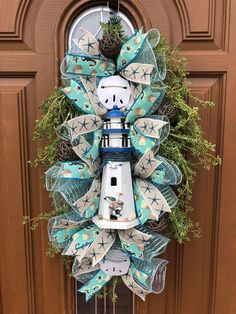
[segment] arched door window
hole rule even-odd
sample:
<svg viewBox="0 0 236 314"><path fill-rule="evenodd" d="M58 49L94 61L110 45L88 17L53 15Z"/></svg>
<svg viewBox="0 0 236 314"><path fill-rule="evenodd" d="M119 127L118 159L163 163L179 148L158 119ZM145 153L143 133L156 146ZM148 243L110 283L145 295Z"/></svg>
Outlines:
<svg viewBox="0 0 236 314"><path fill-rule="evenodd" d="M114 12L109 8L105 6L96 6L85 11L76 18L73 23L69 31L68 42L68 51L75 51L78 49L76 45L73 44L73 39L78 38L82 36L80 29L81 26L86 29L98 38L101 38L102 34L102 30L100 25L101 21L106 23ZM121 18L122 22L126 35L130 36L130 35L134 33L134 27L128 17L122 12L118 12L118 16Z"/></svg>

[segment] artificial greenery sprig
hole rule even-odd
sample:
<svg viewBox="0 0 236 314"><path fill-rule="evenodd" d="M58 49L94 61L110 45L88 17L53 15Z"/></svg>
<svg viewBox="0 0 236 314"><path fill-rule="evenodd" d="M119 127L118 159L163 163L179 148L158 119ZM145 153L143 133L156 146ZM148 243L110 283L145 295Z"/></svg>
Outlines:
<svg viewBox="0 0 236 314"><path fill-rule="evenodd" d="M160 148L159 154L173 161L180 169L183 175L183 179L181 184L177 189L177 194L179 201L176 207L172 211L170 215L170 228L171 236L180 243L190 239L191 234L198 238L200 234L199 223L194 223L188 215L193 210L190 204L192 193L193 185L196 175L196 166L201 166L208 170L211 165L215 165L220 163L220 157L215 155L215 145L211 143L203 137L203 133L199 123L200 119L197 107L191 107L187 101L191 99L200 106L208 107L214 104L209 101L199 100L191 94L189 85L187 79L187 67L186 60L182 58L178 50L170 47L163 37L155 50L156 53L164 52L166 56L167 75L165 81L167 86L165 100L173 104L178 110L177 123L173 126L172 124L169 136L162 144ZM32 165L49 167L57 161L57 149L59 140L56 134L57 128L64 122L81 114L79 110L58 90L55 91L40 107L42 111L42 115L36 122L36 126L34 136L34 140L38 141L43 139L47 142L38 150L38 156L35 161L31 162ZM45 216L42 212L36 219L37 222L51 216L58 215L53 211ZM33 224L34 229L37 224ZM192 157L196 158L193 161Z"/></svg>
<svg viewBox="0 0 236 314"><path fill-rule="evenodd" d="M107 23L101 22L101 26L103 33L103 35L107 35L109 34L114 35L119 38L121 42L122 42L128 38L126 37L128 36L124 35L124 31L123 26L121 22L121 18L115 15L116 16L112 16Z"/></svg>
<svg viewBox="0 0 236 314"><path fill-rule="evenodd" d="M174 162L180 169L183 175L182 183L177 187L175 191L179 199L178 203L172 210L169 216L170 227L168 233L169 236L175 239L180 243L190 239L192 234L195 238L200 236L200 227L197 222L193 222L189 215L193 209L190 204L192 197L193 184L197 174L197 166L209 169L212 165L216 165L220 163L220 157L215 155L215 145L204 138L200 123L200 118L198 110L199 106L208 107L215 105L210 101L200 100L191 94L190 87L187 78L187 65L186 60L182 58L178 50L170 47L163 37L154 52L157 53L165 52L167 73L165 83L167 86L165 100L175 106L178 112L177 119L171 126L169 137L161 144L158 154ZM58 127L64 122L81 114L81 112L57 88L52 95L40 105L42 115L36 122L36 126L34 134L34 140L39 141L41 146L38 150L37 158L29 164L36 167L41 166L48 168L57 163L57 151L59 140L56 133ZM26 217L23 218L23 223L30 223L31 229L35 230L40 220L47 220L62 213L66 212L69 208L64 208L57 210L48 210L34 218ZM117 298L116 287L120 279L113 277L111 284L104 287L97 295L99 297L110 297L114 303ZM115 19L111 22L102 24L103 32L116 34L122 40L124 40L123 30L120 27L120 21ZM61 249L50 246L46 254L51 257L61 253ZM71 258L64 258L63 262L67 267L71 262ZM190 100L195 103L193 107L188 104Z"/></svg>

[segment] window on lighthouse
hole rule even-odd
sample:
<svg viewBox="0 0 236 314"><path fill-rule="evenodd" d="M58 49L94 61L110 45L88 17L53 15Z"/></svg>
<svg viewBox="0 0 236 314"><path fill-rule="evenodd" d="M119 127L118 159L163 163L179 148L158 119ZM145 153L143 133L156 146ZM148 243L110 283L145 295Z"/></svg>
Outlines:
<svg viewBox="0 0 236 314"><path fill-rule="evenodd" d="M117 178L115 177L111 177L111 186L117 186Z"/></svg>

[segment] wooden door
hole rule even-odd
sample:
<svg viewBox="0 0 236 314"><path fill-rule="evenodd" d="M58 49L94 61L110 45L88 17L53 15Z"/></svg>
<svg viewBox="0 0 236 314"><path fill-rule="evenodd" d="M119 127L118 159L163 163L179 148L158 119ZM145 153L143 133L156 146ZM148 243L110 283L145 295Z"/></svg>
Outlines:
<svg viewBox="0 0 236 314"><path fill-rule="evenodd" d="M120 7L136 26L157 27L170 43L181 48L189 63L190 78L194 94L200 98L215 100L216 107L202 111L202 122L207 138L217 143L217 153L221 153L223 165L210 171L200 171L194 192L194 218L200 222L203 230L202 239L179 246L172 242L165 256L169 261L166 289L161 295L151 295L145 303L135 299L132 307L132 297L128 292L121 291L128 297L122 297L116 313L157 314L236 314L236 263L235 178L236 98L235 94L236 70L236 2L228 0L148 0L142 1L132 0L122 0ZM77 15L87 8L96 4L106 4L106 1L68 0L1 0L0 13L0 106L1 157L0 161L1 177L1 185L0 196L1 200L0 257L0 314L65 314L76 313L74 283L65 273L59 257L51 260L45 254L48 242L45 224L34 232L22 227L21 220L23 215L35 216L49 208L50 202L40 180L43 170L29 168L27 161L36 157L36 145L31 141L35 118L39 115L38 104L50 94L58 83L59 71L59 64L65 52L69 27ZM80 297L77 301L77 313L82 314L88 312L95 313L93 308L84 306ZM105 313L101 302L96 313Z"/></svg>

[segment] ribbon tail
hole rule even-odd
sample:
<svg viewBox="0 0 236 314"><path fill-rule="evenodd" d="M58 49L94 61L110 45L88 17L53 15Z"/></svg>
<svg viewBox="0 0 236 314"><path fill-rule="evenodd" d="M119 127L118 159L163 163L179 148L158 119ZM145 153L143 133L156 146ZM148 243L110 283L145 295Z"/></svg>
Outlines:
<svg viewBox="0 0 236 314"><path fill-rule="evenodd" d="M142 88L139 84L136 88L132 87L132 91L133 95L131 97L131 102L129 106L126 118L127 122L133 123L136 119L149 115L156 111L163 98L165 94L166 85L165 85L161 82L159 82L158 86L153 87L152 84L150 87L146 87Z"/></svg>
<svg viewBox="0 0 236 314"><path fill-rule="evenodd" d="M63 255L78 256L83 258L84 254L86 253L85 248L87 251L87 247L91 245L99 233L99 229L95 225L91 225L80 230L76 233L73 236L73 240L64 250L62 254Z"/></svg>
<svg viewBox="0 0 236 314"><path fill-rule="evenodd" d="M157 166L153 169L152 173L149 174L148 178L151 182L155 184L166 185L179 185L182 180L182 175L180 169L172 162L163 157L159 156L155 156L154 160L158 162Z"/></svg>
<svg viewBox="0 0 236 314"><path fill-rule="evenodd" d="M155 294L161 293L164 288L165 284L166 268L168 261L162 259L156 258L154 258L151 263L146 261L147 260L143 261L133 260L130 267L130 273L135 282L148 292L152 292L157 293Z"/></svg>
<svg viewBox="0 0 236 314"><path fill-rule="evenodd" d="M169 204L160 190L156 188L157 187L147 181L139 179L136 179L134 183L134 192L135 196L134 196L137 214L142 224L149 219L153 219L158 220L161 212L171 212Z"/></svg>
<svg viewBox="0 0 236 314"><path fill-rule="evenodd" d="M134 228L133 228L126 230L120 230L119 232L118 230L120 239L124 240L130 243L139 244L144 244L149 240L151 239L152 235L149 234L145 232L143 232Z"/></svg>
<svg viewBox="0 0 236 314"><path fill-rule="evenodd" d="M132 274L130 270L129 271L126 275L121 276L122 279L125 285L134 293L138 296L144 301L145 301L145 296L151 292L145 289L135 281Z"/></svg>
<svg viewBox="0 0 236 314"><path fill-rule="evenodd" d="M48 223L48 233L49 239L52 244L54 247L63 248L66 246L71 239L73 235L77 232L81 226L85 221L72 221L67 219L65 215L62 215L51 218Z"/></svg>
<svg viewBox="0 0 236 314"><path fill-rule="evenodd" d="M79 289L78 290L78 291L86 294L86 301L90 300L94 295L95 294L112 278L101 270L96 274L96 275Z"/></svg>
<svg viewBox="0 0 236 314"><path fill-rule="evenodd" d="M115 231L110 229L111 230L103 230L89 248L89 249L85 255L92 258L92 265L94 266L98 264L103 258L109 250L114 243L116 239Z"/></svg>
<svg viewBox="0 0 236 314"><path fill-rule="evenodd" d="M107 112L107 108L103 106L100 102L97 94L96 77L90 77L85 78L81 76L81 78L80 79L87 93L91 103L95 112L98 116L103 116Z"/></svg>
<svg viewBox="0 0 236 314"><path fill-rule="evenodd" d="M156 159L155 158L152 149L150 149L142 156L135 166L134 171L135 174L145 179L150 176L153 172L161 163L161 161Z"/></svg>
<svg viewBox="0 0 236 314"><path fill-rule="evenodd" d="M81 27L80 26L80 30L82 33L83 34L81 38L77 39L77 38L72 40L80 50L86 54L92 56L99 56L100 54L99 49L99 45L98 41L95 36L85 29Z"/></svg>
<svg viewBox="0 0 236 314"><path fill-rule="evenodd" d="M100 270L100 265L92 266L92 260L90 259L85 259L81 262L76 257L73 264L72 269L72 273L74 278L79 281L83 283L85 283L86 279L94 274L99 270Z"/></svg>
<svg viewBox="0 0 236 314"><path fill-rule="evenodd" d="M71 101L72 101L75 106L81 111L86 114L94 114L96 113L90 100L89 95L86 91L82 83L81 84L82 80L78 80L76 81L72 79L70 81L70 85L60 89L61 92Z"/></svg>

